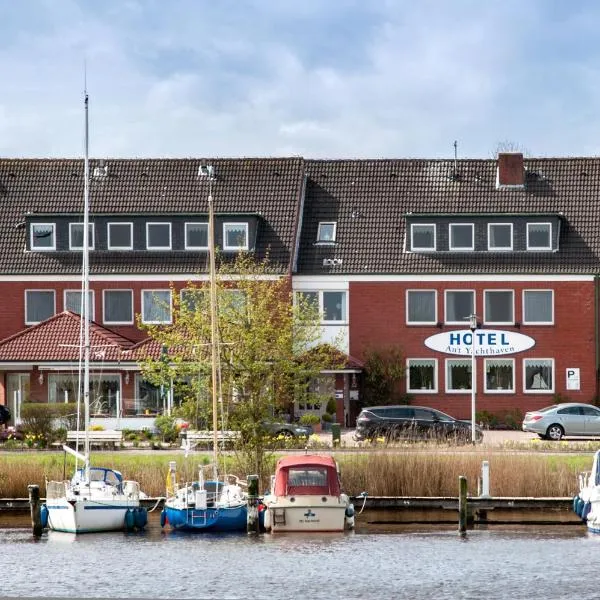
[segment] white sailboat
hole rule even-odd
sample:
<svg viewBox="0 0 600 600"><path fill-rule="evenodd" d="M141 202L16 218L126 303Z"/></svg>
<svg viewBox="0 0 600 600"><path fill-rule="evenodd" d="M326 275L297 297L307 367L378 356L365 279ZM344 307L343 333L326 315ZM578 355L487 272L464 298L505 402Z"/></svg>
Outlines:
<svg viewBox="0 0 600 600"><path fill-rule="evenodd" d="M204 467L199 467L198 480L180 485L176 482L175 462L170 463L170 470L167 481L167 497L161 516L161 526L168 524L172 529L196 531L200 530L219 531L245 530L247 525L247 492L242 489L237 480L230 483L227 477L218 478L219 457L218 448L218 401L220 377L220 367L218 347L217 308L214 228L214 210L211 187L209 193L209 222L208 227L210 284L211 346L213 423L213 465L208 466L208 470L212 472L212 479L206 480L204 476ZM214 178L213 166L206 166L206 173L211 186Z"/></svg>
<svg viewBox="0 0 600 600"><path fill-rule="evenodd" d="M83 388L84 421L85 429L82 435L84 443L83 453L63 445L64 450L76 458L75 474L70 481L47 481L46 486L46 503L42 513L42 519L51 530L73 533L99 532L143 528L147 520L146 510L140 506L141 491L137 481L124 481L121 473L113 469L91 466L89 433L90 421L89 392L90 379L89 262L89 163L88 140L88 96L86 92L85 97L85 136L83 250L81 316L83 327L83 334L80 343L80 362L83 366L83 386L79 385L79 389ZM77 468L79 460L83 466Z"/></svg>

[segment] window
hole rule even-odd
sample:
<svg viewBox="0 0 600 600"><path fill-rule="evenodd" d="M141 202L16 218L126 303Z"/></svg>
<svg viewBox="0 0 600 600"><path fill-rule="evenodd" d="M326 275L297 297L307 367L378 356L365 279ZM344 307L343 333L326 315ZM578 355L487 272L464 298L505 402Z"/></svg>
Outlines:
<svg viewBox="0 0 600 600"><path fill-rule="evenodd" d="M346 291L324 291L320 292L314 291L303 291L296 293L302 295L305 301L318 307L323 322L335 323L340 322L345 322L347 313L346 300Z"/></svg>
<svg viewBox="0 0 600 600"><path fill-rule="evenodd" d="M527 324L553 324L553 290L523 290L523 322Z"/></svg>
<svg viewBox="0 0 600 600"><path fill-rule="evenodd" d="M488 226L488 251L510 251L513 247L513 225L510 223L490 223Z"/></svg>
<svg viewBox="0 0 600 600"><path fill-rule="evenodd" d="M83 236L84 232L83 223L69 223L69 246L71 250L83 250ZM94 227L93 223L88 223L88 249L94 249Z"/></svg>
<svg viewBox="0 0 600 600"><path fill-rule="evenodd" d="M38 323L55 315L55 294L54 290L25 290L25 324L28 325Z"/></svg>
<svg viewBox="0 0 600 600"><path fill-rule="evenodd" d="M446 359L446 392L465 392L471 390L471 380L472 361L463 359Z"/></svg>
<svg viewBox="0 0 600 600"><path fill-rule="evenodd" d="M89 384L89 399L90 411L93 415L117 417L118 413L117 409L120 390L120 375L104 373L102 374L91 374ZM78 378L77 373L67 374L48 374L48 401L52 403L63 402L65 398L72 402L76 402L77 394Z"/></svg>
<svg viewBox="0 0 600 600"><path fill-rule="evenodd" d="M180 291L181 307L184 311L192 312L196 312L197 310L204 311L210 310L210 303L209 292L207 288L187 288Z"/></svg>
<svg viewBox="0 0 600 600"><path fill-rule="evenodd" d="M436 231L435 224L411 224L411 250L416 251L435 251L436 247Z"/></svg>
<svg viewBox="0 0 600 600"><path fill-rule="evenodd" d="M421 393L425 391L437 392L437 359L407 359L408 379L408 392L412 392Z"/></svg>
<svg viewBox="0 0 600 600"><path fill-rule="evenodd" d="M171 250L171 223L147 223L146 229L147 241L147 250Z"/></svg>
<svg viewBox="0 0 600 600"><path fill-rule="evenodd" d="M133 223L108 223L108 250L129 250L133 249Z"/></svg>
<svg viewBox="0 0 600 600"><path fill-rule="evenodd" d="M336 234L336 222L320 222L318 226L317 242L324 243L331 243L335 242Z"/></svg>
<svg viewBox="0 0 600 600"><path fill-rule="evenodd" d="M223 228L224 250L229 251L244 250L248 250L248 224L244 223L224 223Z"/></svg>
<svg viewBox="0 0 600 600"><path fill-rule="evenodd" d="M185 249L208 249L208 223L185 223Z"/></svg>
<svg viewBox="0 0 600 600"><path fill-rule="evenodd" d="M104 290L103 295L103 319L105 324L133 324L134 320L133 315L133 294L132 290Z"/></svg>
<svg viewBox="0 0 600 600"><path fill-rule="evenodd" d="M527 223L527 250L551 250L551 223Z"/></svg>
<svg viewBox="0 0 600 600"><path fill-rule="evenodd" d="M514 292L511 290L486 290L484 293L484 321L489 324L514 324Z"/></svg>
<svg viewBox="0 0 600 600"><path fill-rule="evenodd" d="M40 250L47 251L56 249L55 228L55 223L32 223L30 233L30 244L31 250Z"/></svg>
<svg viewBox="0 0 600 600"><path fill-rule="evenodd" d="M494 393L497 392L514 392L514 359L485 359L484 363L485 369L485 391Z"/></svg>
<svg viewBox="0 0 600 600"><path fill-rule="evenodd" d="M229 321L237 322L244 321L247 314L247 300L246 293L240 290L231 289L229 290L224 290L219 298L219 313L226 317Z"/></svg>
<svg viewBox="0 0 600 600"><path fill-rule="evenodd" d="M523 359L524 381L524 388L525 392L536 393L554 393L554 363L553 359Z"/></svg>
<svg viewBox="0 0 600 600"><path fill-rule="evenodd" d="M142 290L142 322L157 324L171 322L171 290Z"/></svg>
<svg viewBox="0 0 600 600"><path fill-rule="evenodd" d="M473 224L450 224L449 248L453 251L470 251L474 250L474 228Z"/></svg>
<svg viewBox="0 0 600 600"><path fill-rule="evenodd" d="M83 314L82 300L83 296L82 292L79 290L65 290L64 295L64 309L75 313L81 315ZM90 315L89 320L94 320L94 297L93 290L89 290L88 294L89 302L89 313Z"/></svg>
<svg viewBox="0 0 600 600"><path fill-rule="evenodd" d="M445 292L445 317L447 323L465 324L470 316L475 314L475 291L456 291L450 290Z"/></svg>
<svg viewBox="0 0 600 600"><path fill-rule="evenodd" d="M407 290L406 297L406 315L407 323L412 324L435 324L437 321L437 294L435 290Z"/></svg>

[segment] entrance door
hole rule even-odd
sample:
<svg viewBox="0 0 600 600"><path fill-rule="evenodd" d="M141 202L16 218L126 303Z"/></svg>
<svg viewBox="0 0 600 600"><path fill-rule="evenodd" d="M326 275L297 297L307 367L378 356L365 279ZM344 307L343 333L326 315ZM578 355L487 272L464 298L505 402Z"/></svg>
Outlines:
<svg viewBox="0 0 600 600"><path fill-rule="evenodd" d="M11 416L10 425L18 425L21 421L20 417L22 404L29 401L30 395L30 373L9 373L7 376L6 395Z"/></svg>

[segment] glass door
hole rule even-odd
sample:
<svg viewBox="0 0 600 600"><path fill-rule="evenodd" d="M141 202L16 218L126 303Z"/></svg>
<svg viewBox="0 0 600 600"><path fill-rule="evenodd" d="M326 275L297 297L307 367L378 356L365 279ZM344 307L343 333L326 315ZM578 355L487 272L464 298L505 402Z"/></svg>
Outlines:
<svg viewBox="0 0 600 600"><path fill-rule="evenodd" d="M6 391L6 395L8 402L8 406L11 413L10 425L18 425L21 421L21 404L29 402L30 396L30 373L7 373Z"/></svg>

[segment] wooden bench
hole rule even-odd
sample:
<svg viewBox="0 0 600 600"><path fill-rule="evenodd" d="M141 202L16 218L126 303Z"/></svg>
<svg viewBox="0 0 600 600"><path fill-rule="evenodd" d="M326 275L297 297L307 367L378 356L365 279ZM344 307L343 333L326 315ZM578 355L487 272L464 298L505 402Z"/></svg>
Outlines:
<svg viewBox="0 0 600 600"><path fill-rule="evenodd" d="M101 446L110 446L114 448L119 447L123 439L122 430L93 430L88 432L88 436L90 441L90 445ZM85 436L84 432L68 431L67 434L67 444L74 444L78 439L81 446L84 442Z"/></svg>
<svg viewBox="0 0 600 600"><path fill-rule="evenodd" d="M204 446L207 448L212 448L214 440L213 430L185 430L180 432L181 444L181 449L192 449L200 445ZM218 444L223 444L227 447L231 447L240 436L240 432L238 431L225 430L217 432L217 438Z"/></svg>

